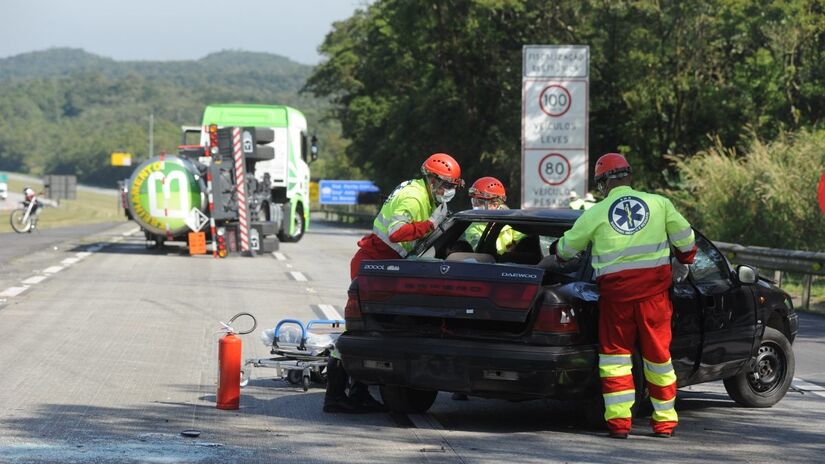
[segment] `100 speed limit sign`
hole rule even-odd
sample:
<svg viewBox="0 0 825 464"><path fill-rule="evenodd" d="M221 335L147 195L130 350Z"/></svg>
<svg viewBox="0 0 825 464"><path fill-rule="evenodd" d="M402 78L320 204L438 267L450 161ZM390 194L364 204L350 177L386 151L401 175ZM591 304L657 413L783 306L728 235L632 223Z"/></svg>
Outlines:
<svg viewBox="0 0 825 464"><path fill-rule="evenodd" d="M547 184L554 186L563 184L570 176L571 172L571 166L569 160L561 154L557 153L550 153L542 158L538 166L540 178Z"/></svg>

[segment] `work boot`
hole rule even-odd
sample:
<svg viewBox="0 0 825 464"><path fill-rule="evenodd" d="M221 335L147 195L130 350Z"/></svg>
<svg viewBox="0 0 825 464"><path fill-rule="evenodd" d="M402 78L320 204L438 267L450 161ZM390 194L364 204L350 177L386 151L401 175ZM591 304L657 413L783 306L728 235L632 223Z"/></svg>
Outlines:
<svg viewBox="0 0 825 464"><path fill-rule="evenodd" d="M672 431L662 431L658 432L654 431L653 436L659 438L670 438L675 435L675 430L670 430Z"/></svg>
<svg viewBox="0 0 825 464"><path fill-rule="evenodd" d="M362 408L367 410L367 412L385 412L389 409L383 404L372 397L367 386L359 382L354 382L350 389L350 399L354 401Z"/></svg>
<svg viewBox="0 0 825 464"><path fill-rule="evenodd" d="M364 408L360 407L359 403L346 395L346 389L348 377L339 359L330 356L328 361L327 370L327 383L324 401L323 411L327 413L362 413L369 412Z"/></svg>
<svg viewBox="0 0 825 464"><path fill-rule="evenodd" d="M625 432L617 432L611 431L608 436L611 438L618 439L627 439L629 434Z"/></svg>
<svg viewBox="0 0 825 464"><path fill-rule="evenodd" d="M328 413L360 414L374 412L353 399L348 397L338 398L325 397L323 408L323 412Z"/></svg>

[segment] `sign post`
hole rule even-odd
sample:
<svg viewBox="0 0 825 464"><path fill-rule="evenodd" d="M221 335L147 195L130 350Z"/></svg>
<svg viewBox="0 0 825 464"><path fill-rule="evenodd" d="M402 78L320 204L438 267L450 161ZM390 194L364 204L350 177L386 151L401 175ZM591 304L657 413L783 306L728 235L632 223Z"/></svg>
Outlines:
<svg viewBox="0 0 825 464"><path fill-rule="evenodd" d="M574 191L582 198L587 190L588 171L589 46L567 45L525 45L523 49L522 125L522 182L521 209L566 207L569 192Z"/></svg>

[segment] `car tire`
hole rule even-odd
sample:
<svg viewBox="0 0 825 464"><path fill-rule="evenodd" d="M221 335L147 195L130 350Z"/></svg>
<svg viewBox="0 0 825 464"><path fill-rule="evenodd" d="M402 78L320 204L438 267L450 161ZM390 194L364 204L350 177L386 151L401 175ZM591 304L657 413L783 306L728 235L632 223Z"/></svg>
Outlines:
<svg viewBox="0 0 825 464"><path fill-rule="evenodd" d="M773 328L767 327L758 350L754 370L741 373L723 380L724 385L731 399L742 406L764 408L773 406L783 398L790 387L795 369L795 359L791 344L782 332Z"/></svg>
<svg viewBox="0 0 825 464"><path fill-rule="evenodd" d="M401 386L381 385L380 392L383 402L387 408L394 412L401 413L424 413L431 407L437 397L438 391L426 390L420 390Z"/></svg>

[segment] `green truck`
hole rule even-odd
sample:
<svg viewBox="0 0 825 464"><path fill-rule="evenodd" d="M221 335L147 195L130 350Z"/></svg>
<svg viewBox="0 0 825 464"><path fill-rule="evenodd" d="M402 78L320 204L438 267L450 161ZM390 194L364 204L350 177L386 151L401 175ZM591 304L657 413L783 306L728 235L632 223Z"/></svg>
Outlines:
<svg viewBox="0 0 825 464"><path fill-rule="evenodd" d="M209 222L214 219L218 235L236 236L240 221L239 211L248 211L248 220L253 251L271 251L273 240L298 242L309 224L309 163L318 158L317 138L308 134L306 118L299 110L281 105L215 104L206 107L200 127L183 127L183 142L176 155L162 155L151 158L137 167L126 184L124 194L129 214L143 229L148 239L159 245L168 240L185 240L190 231L204 231L214 243ZM238 179L231 136L233 128L240 130L243 161L243 179ZM199 135L198 144L186 145L187 135ZM245 201L241 204L238 186L244 181ZM210 207L208 181L211 176L212 207Z"/></svg>

